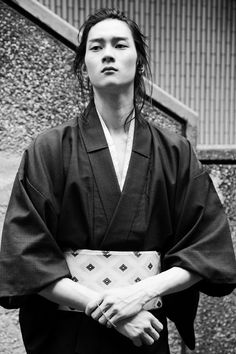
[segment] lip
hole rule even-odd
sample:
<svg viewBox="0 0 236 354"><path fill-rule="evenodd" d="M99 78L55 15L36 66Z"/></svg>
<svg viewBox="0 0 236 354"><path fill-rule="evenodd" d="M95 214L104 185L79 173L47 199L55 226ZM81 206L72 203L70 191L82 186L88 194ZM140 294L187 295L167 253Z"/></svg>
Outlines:
<svg viewBox="0 0 236 354"><path fill-rule="evenodd" d="M109 71L116 71L114 72L119 71L117 69L111 66L106 66L108 67L104 67L101 72L103 73Z"/></svg>

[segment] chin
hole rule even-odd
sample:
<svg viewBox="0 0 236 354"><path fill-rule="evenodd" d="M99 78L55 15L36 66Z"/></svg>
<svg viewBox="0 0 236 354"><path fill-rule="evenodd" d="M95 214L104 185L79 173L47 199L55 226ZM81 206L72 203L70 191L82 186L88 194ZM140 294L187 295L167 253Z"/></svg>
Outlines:
<svg viewBox="0 0 236 354"><path fill-rule="evenodd" d="M112 93L114 90L114 93L119 93L119 91L124 92L124 90L128 90L132 87L133 89L134 81L129 82L125 82L109 81L111 82L107 82L102 84L101 83L100 81L99 85L94 86L97 90L102 91L100 90L108 91L108 93Z"/></svg>

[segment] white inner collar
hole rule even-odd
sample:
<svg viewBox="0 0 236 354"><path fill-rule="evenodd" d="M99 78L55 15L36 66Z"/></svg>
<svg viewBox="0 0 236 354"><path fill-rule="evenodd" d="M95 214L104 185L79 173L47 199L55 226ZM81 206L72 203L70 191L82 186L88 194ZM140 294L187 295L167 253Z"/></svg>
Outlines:
<svg viewBox="0 0 236 354"><path fill-rule="evenodd" d="M117 155L117 150L112 137L100 113L97 111L103 130L108 146L114 167L121 192L122 191L126 177L129 165L132 150L134 133L135 122L134 115L135 117L135 112L133 112L129 126L124 159L123 168L121 173L120 174L121 169L119 165L119 161Z"/></svg>

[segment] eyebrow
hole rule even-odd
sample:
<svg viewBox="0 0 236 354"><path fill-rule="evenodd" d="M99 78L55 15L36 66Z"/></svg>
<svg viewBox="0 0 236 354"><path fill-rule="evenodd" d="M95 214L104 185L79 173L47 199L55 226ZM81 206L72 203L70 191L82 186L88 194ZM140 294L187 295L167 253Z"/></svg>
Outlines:
<svg viewBox="0 0 236 354"><path fill-rule="evenodd" d="M94 42L104 43L105 41L105 39L101 37L102 38L97 38L91 39L87 42L93 43ZM128 37L123 37L117 36L119 37L112 37L112 41L128 40Z"/></svg>

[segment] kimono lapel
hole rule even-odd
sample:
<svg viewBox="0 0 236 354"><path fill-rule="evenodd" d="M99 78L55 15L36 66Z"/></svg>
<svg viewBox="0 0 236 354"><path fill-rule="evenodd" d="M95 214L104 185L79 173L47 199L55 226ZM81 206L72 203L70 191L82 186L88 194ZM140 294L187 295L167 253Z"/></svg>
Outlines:
<svg viewBox="0 0 236 354"><path fill-rule="evenodd" d="M117 204L103 240L101 244L101 248L106 249L112 249L112 247L119 248L119 244L122 245L123 241L127 240L136 214L140 203L141 198L145 190L146 182L147 182L149 166L151 150L151 134L148 126L146 122L142 124L137 120L136 120L133 144L132 153L123 190Z"/></svg>
<svg viewBox="0 0 236 354"><path fill-rule="evenodd" d="M94 103L90 103L85 120L80 122L80 128L89 158L92 170L107 220L108 224L105 234L99 246L101 248L107 249L117 243L127 239L135 216L138 208L140 199L144 191L148 174L148 170L150 158L151 144L151 134L148 125L145 121L142 124L136 120L133 144L132 153L123 190L121 193L119 186L110 153Z"/></svg>
<svg viewBox="0 0 236 354"><path fill-rule="evenodd" d="M111 219L115 208L120 198L121 193L112 161L106 139L93 102L92 102L87 109L86 118L79 123L83 139L85 144L92 170L106 217L108 224Z"/></svg>

